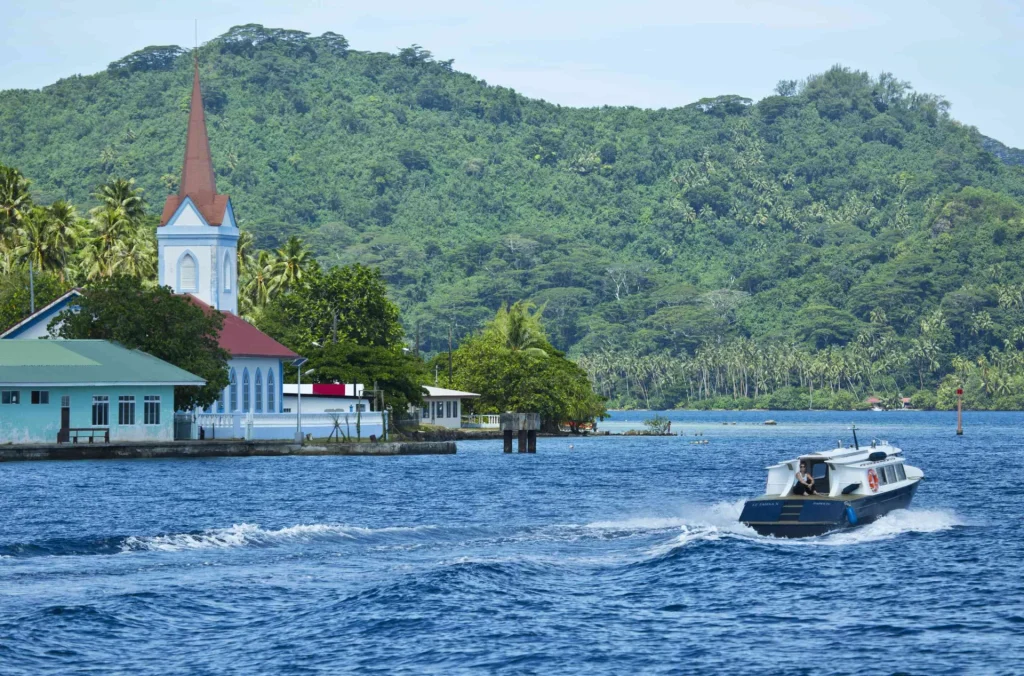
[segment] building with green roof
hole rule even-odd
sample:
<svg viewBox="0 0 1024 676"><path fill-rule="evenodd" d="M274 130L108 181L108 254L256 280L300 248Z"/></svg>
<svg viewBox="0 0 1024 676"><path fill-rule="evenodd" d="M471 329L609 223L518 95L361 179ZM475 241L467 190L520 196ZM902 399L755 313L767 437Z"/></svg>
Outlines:
<svg viewBox="0 0 1024 676"><path fill-rule="evenodd" d="M28 340L24 341L0 341L0 443L46 443L74 441L166 441L174 439L174 387L205 385L203 379L151 355L102 340Z"/></svg>

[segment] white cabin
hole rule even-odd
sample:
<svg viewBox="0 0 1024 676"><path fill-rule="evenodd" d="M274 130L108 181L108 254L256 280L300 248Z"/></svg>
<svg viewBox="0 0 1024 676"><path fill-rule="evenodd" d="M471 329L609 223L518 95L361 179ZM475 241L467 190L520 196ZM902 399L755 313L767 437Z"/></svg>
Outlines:
<svg viewBox="0 0 1024 676"><path fill-rule="evenodd" d="M478 398L480 394L430 386L423 386L424 393L420 419L422 423L453 429L462 428L462 421L463 399Z"/></svg>
<svg viewBox="0 0 1024 676"><path fill-rule="evenodd" d="M849 496L863 496L888 492L922 479L924 474L920 469L906 464L900 448L892 446L886 441L872 441L870 446L838 448L823 452L803 456L768 467L766 496L790 497L796 482L795 478L801 462L806 462L818 492L832 497Z"/></svg>

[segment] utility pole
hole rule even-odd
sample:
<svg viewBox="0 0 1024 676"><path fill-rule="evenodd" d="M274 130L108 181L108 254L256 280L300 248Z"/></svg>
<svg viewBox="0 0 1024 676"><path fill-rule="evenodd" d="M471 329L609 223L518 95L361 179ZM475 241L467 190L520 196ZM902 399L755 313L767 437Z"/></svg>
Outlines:
<svg viewBox="0 0 1024 676"><path fill-rule="evenodd" d="M29 261L30 283L30 314L35 314L34 289L34 275L33 260L30 254Z"/></svg>
<svg viewBox="0 0 1024 676"><path fill-rule="evenodd" d="M448 384L450 388L452 384L452 328L449 324L448 333Z"/></svg>

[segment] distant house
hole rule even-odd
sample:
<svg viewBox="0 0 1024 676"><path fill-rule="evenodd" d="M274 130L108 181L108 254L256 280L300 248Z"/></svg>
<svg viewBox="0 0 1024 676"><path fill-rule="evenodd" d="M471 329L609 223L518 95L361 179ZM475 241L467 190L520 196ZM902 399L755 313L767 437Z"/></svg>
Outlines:
<svg viewBox="0 0 1024 676"><path fill-rule="evenodd" d="M0 339L36 339L49 337L48 325L55 317L68 308L74 308L77 300L81 297L82 293L80 289L74 288L13 326L0 333Z"/></svg>
<svg viewBox="0 0 1024 676"><path fill-rule="evenodd" d="M424 386L423 406L421 412L421 422L453 429L461 428L462 424L463 399L479 398L479 394L431 386Z"/></svg>
<svg viewBox="0 0 1024 676"><path fill-rule="evenodd" d="M16 340L6 342L0 350L0 443L50 443L94 439L98 441L168 441L174 438L174 387L202 386L205 380L144 352L129 350L111 342L99 340Z"/></svg>
<svg viewBox="0 0 1024 676"><path fill-rule="evenodd" d="M364 395L364 386L360 384L302 384L302 410L304 414L321 413L350 413L371 411L371 400ZM284 384L284 412L296 413L299 385L294 384Z"/></svg>

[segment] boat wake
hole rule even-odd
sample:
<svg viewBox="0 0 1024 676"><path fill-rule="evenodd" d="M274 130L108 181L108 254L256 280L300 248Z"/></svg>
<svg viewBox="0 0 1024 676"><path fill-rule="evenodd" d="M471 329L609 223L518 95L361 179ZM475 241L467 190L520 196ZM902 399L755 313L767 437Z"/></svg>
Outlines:
<svg viewBox="0 0 1024 676"><path fill-rule="evenodd" d="M864 526L808 538L777 538L761 535L738 521L744 500L733 503L723 503L692 509L693 515L679 523L680 532L670 541L651 548L647 554L657 557L666 555L698 542L728 540L739 540L771 546L841 546L862 544L888 540L910 533L925 534L949 530L966 524L961 518L950 510L911 509L894 511L874 522Z"/></svg>
<svg viewBox="0 0 1024 676"><path fill-rule="evenodd" d="M209 529L201 532L150 536L130 536L124 540L121 549L122 553L141 551L156 551L167 552L252 546L268 546L287 541L297 541L319 539L333 539L354 540L383 535L419 533L433 530L435 526L397 527L388 527L376 529L334 524L317 524L299 525L278 529L265 529L255 524L242 523L226 528Z"/></svg>
<svg viewBox="0 0 1024 676"><path fill-rule="evenodd" d="M277 529L266 529L256 524L243 523L225 527L193 532L160 534L148 536L114 536L76 539L60 538L37 542L0 545L0 558L19 558L43 556L68 556L109 555L139 552L176 552L207 549L223 549L245 547L273 546L286 543L320 540L385 542L391 540L425 536L437 527L431 525L408 527L367 528L340 524L303 524Z"/></svg>

